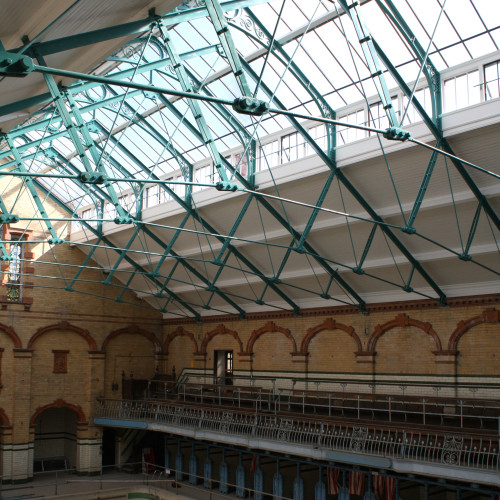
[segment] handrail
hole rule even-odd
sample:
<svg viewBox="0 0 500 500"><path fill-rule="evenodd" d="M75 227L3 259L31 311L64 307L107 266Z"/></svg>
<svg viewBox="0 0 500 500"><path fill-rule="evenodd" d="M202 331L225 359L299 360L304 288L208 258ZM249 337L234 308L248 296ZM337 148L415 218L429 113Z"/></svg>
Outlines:
<svg viewBox="0 0 500 500"><path fill-rule="evenodd" d="M244 436L292 444L306 445L319 449L348 451L355 453L424 462L430 462L459 467L488 470L499 470L498 433L478 435L458 429L453 434L429 428L421 428L406 426L367 424L334 421L328 418L312 419L300 415L259 413L244 410L179 404L175 402L159 401L140 401L100 400L96 408L96 417L100 418L147 422L205 430L224 435Z"/></svg>
<svg viewBox="0 0 500 500"><path fill-rule="evenodd" d="M497 430L500 423L500 402L496 400L432 397L405 396L385 394L352 393L329 391L313 391L285 389L267 389L257 386L228 386L213 384L177 383L177 392L173 393L161 390L161 381L160 388L154 395L158 399L174 399L184 402L252 409L256 411L287 412L296 414L335 417L343 417L365 421L388 422L407 422L417 425L430 425L476 429Z"/></svg>

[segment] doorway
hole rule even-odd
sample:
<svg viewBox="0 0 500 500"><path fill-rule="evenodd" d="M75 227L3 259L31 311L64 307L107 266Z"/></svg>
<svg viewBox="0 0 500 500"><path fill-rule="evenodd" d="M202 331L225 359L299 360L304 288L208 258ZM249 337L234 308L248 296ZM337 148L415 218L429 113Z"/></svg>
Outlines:
<svg viewBox="0 0 500 500"><path fill-rule="evenodd" d="M224 385L232 385L233 381L233 350L214 350L214 383Z"/></svg>

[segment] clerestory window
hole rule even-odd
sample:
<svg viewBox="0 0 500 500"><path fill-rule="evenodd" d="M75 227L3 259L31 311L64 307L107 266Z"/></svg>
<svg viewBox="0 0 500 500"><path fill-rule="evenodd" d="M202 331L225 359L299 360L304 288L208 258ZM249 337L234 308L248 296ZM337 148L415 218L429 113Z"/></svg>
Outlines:
<svg viewBox="0 0 500 500"><path fill-rule="evenodd" d="M7 293L6 292L8 302L22 302L23 269L24 251L24 246L22 243L24 237L20 236L12 235L10 246L10 256L11 258L8 273L8 277L6 285Z"/></svg>

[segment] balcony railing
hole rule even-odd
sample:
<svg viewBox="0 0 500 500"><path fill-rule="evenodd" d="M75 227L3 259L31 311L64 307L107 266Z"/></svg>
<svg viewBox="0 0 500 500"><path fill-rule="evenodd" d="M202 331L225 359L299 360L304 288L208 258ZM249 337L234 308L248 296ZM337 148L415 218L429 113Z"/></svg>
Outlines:
<svg viewBox="0 0 500 500"><path fill-rule="evenodd" d="M274 383L269 389L260 386L193 383L181 381L177 383L151 380L149 384L146 396L151 398L176 400L181 403L190 403L206 405L215 405L255 411L264 411L274 414L288 412L312 417L345 418L355 421L373 422L386 424L401 423L414 425L444 427L452 429L470 429L474 431L497 432L500 425L500 402L494 400L413 396L388 394L375 394L313 390L299 390L276 388Z"/></svg>
<svg viewBox="0 0 500 500"><path fill-rule="evenodd" d="M432 463L483 470L499 470L498 433L483 433L466 432L456 429L454 433L393 423L389 425L359 422L337 422L326 417L313 419L301 415L260 413L234 408L207 407L203 405L187 405L175 402L148 400L140 401L100 400L96 408L96 418L149 423L209 431L221 434L221 442L230 436L251 438L311 447L315 449L334 450L387 458Z"/></svg>

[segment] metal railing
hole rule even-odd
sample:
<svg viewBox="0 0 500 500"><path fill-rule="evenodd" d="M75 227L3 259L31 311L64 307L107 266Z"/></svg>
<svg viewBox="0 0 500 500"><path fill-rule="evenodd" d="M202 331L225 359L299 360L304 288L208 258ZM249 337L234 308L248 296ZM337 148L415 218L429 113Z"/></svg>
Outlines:
<svg viewBox="0 0 500 500"><path fill-rule="evenodd" d="M500 424L500 402L492 400L387 395L377 394L313 391L282 389L266 389L255 386L234 386L181 382L175 385L171 382L157 382L150 385L148 396L166 400L175 399L180 402L207 405L229 406L236 408L270 412L274 414L284 412L299 413L303 415L325 416L388 423L406 422L415 425L454 427L478 430L498 431Z"/></svg>
<svg viewBox="0 0 500 500"><path fill-rule="evenodd" d="M452 466L488 470L499 470L498 434L488 436L484 434L479 436L458 431L452 434L408 427L397 429L394 424L390 426L353 424L306 418L301 416L264 414L237 409L217 408L209 408L162 401L138 401L100 400L96 408L96 417L132 421L138 421L185 427L195 429L203 429L224 435L242 436L285 443L305 445L321 449L345 451L369 455L424 462L438 463Z"/></svg>

